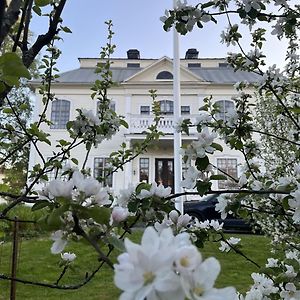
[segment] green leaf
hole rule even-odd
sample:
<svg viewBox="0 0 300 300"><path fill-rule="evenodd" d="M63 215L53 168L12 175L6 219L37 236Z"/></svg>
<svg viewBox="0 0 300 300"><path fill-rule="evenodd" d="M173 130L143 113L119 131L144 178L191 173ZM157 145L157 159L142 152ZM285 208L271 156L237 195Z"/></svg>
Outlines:
<svg viewBox="0 0 300 300"><path fill-rule="evenodd" d="M51 3L51 0L35 0L35 5L41 7L45 6Z"/></svg>
<svg viewBox="0 0 300 300"><path fill-rule="evenodd" d="M300 107L294 107L289 110L297 114L300 114Z"/></svg>
<svg viewBox="0 0 300 300"><path fill-rule="evenodd" d="M121 125L127 129L129 128L129 126L127 122L125 120L121 119L120 121L120 125Z"/></svg>
<svg viewBox="0 0 300 300"><path fill-rule="evenodd" d="M290 207L288 201L290 197L288 196L289 197L285 197L282 201L282 205L285 210L288 210Z"/></svg>
<svg viewBox="0 0 300 300"><path fill-rule="evenodd" d="M124 242L115 236L109 236L108 238L108 242L112 245L113 245L115 249L119 250L121 252L125 252L126 250L124 243Z"/></svg>
<svg viewBox="0 0 300 300"><path fill-rule="evenodd" d="M52 204L49 201L45 200L40 200L34 204L31 209L33 211L39 210Z"/></svg>
<svg viewBox="0 0 300 300"><path fill-rule="evenodd" d="M13 77L20 79L18 78L24 77L31 80L31 76L28 70L24 65L21 59L16 53L12 52L7 52L0 57L0 69L2 69L2 77L5 78L10 78L11 81Z"/></svg>
<svg viewBox="0 0 300 300"><path fill-rule="evenodd" d="M59 207L54 209L48 217L47 222L48 225L53 229L59 229L62 225L63 223L62 218L61 218L65 211L66 212L69 208L69 204L65 204Z"/></svg>
<svg viewBox="0 0 300 300"><path fill-rule="evenodd" d="M35 13L40 16L42 15L42 12L39 6L33 6L33 8L32 8Z"/></svg>
<svg viewBox="0 0 300 300"><path fill-rule="evenodd" d="M64 32L68 33L72 33L72 31L66 26L61 26L61 28Z"/></svg>
<svg viewBox="0 0 300 300"><path fill-rule="evenodd" d="M227 180L227 176L220 174L216 174L218 175L211 175L209 179L210 180Z"/></svg>
<svg viewBox="0 0 300 300"><path fill-rule="evenodd" d="M92 207L87 209L89 216L89 217L93 218L96 222L100 224L104 224L108 225L110 220L111 211L109 208L103 207Z"/></svg>
<svg viewBox="0 0 300 300"><path fill-rule="evenodd" d="M2 111L3 113L8 114L12 114L13 112L11 108L4 108Z"/></svg>
<svg viewBox="0 0 300 300"><path fill-rule="evenodd" d="M201 8L204 9L214 5L216 3L214 1L210 1L210 2L205 3L201 5Z"/></svg>
<svg viewBox="0 0 300 300"><path fill-rule="evenodd" d="M78 160L75 158L71 158L71 161L76 165L78 165Z"/></svg>
<svg viewBox="0 0 300 300"><path fill-rule="evenodd" d="M200 196L202 196L210 190L211 188L212 183L208 181L198 181L196 185L197 190Z"/></svg>
<svg viewBox="0 0 300 300"><path fill-rule="evenodd" d="M196 167L199 171L203 171L207 168L209 164L209 160L207 156L206 156L202 158L197 157L199 158L196 159Z"/></svg>
<svg viewBox="0 0 300 300"><path fill-rule="evenodd" d="M147 183L142 182L142 183L139 184L136 188L136 192L137 196L144 188L144 190L148 190L149 191L151 187L151 185Z"/></svg>
<svg viewBox="0 0 300 300"><path fill-rule="evenodd" d="M21 110L27 110L29 107L30 106L26 103L21 104L19 107Z"/></svg>
<svg viewBox="0 0 300 300"><path fill-rule="evenodd" d="M248 216L248 211L245 209L239 209L238 212L239 216L244 219Z"/></svg>
<svg viewBox="0 0 300 300"><path fill-rule="evenodd" d="M223 151L223 147L220 145L221 144L215 143L214 142L210 145L217 150L222 152Z"/></svg>

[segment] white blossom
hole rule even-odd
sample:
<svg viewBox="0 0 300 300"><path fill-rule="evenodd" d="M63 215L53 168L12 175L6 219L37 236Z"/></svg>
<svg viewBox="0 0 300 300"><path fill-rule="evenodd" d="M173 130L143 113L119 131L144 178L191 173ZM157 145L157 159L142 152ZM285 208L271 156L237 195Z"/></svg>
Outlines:
<svg viewBox="0 0 300 300"><path fill-rule="evenodd" d="M267 261L266 267L271 268L278 267L278 259L270 258L268 258Z"/></svg>
<svg viewBox="0 0 300 300"><path fill-rule="evenodd" d="M297 190L290 194L293 198L288 200L289 206L295 210L293 217L292 217L295 223L300 223L300 186L298 186Z"/></svg>
<svg viewBox="0 0 300 300"><path fill-rule="evenodd" d="M86 197L91 197L89 196L95 195L100 191L101 187L99 181L94 178L90 177L85 177L81 172L77 171L73 173L74 186L75 185L77 189L77 190L84 193Z"/></svg>
<svg viewBox="0 0 300 300"><path fill-rule="evenodd" d="M230 238L225 241L227 242L223 241L220 242L221 246L220 245L219 250L223 252L226 251L224 252L229 252L231 249L230 245L231 246L237 245L241 240L242 239L238 238L230 237Z"/></svg>
<svg viewBox="0 0 300 300"><path fill-rule="evenodd" d="M184 174L184 178L181 183L181 186L185 188L192 189L195 187L197 180L199 177L200 173L195 167L191 166L186 170L186 171Z"/></svg>
<svg viewBox="0 0 300 300"><path fill-rule="evenodd" d="M215 210L221 213L221 218L224 219L227 217L226 206L227 208L228 203L228 199L222 195L217 198L218 203L215 206Z"/></svg>
<svg viewBox="0 0 300 300"><path fill-rule="evenodd" d="M283 300L299 300L300 298L300 290L297 290L296 285L295 287L294 283L287 283L285 286L285 290L280 292L280 295Z"/></svg>
<svg viewBox="0 0 300 300"><path fill-rule="evenodd" d="M61 253L61 256L62 260L69 262L71 262L75 260L76 259L76 255L74 253L66 252L65 253Z"/></svg>
<svg viewBox="0 0 300 300"><path fill-rule="evenodd" d="M64 249L67 244L67 240L65 239L64 238L66 234L64 231L60 230L57 231L53 233L52 232L51 239L55 242L52 244L51 251L54 255L55 254L61 253Z"/></svg>
<svg viewBox="0 0 300 300"><path fill-rule="evenodd" d="M129 215L129 212L127 208L124 208L119 206L115 206L113 209L111 214L112 220L115 223L119 223L127 219Z"/></svg>
<svg viewBox="0 0 300 300"><path fill-rule="evenodd" d="M153 182L149 191L144 189L142 189L140 193L136 196L140 199L147 198L153 196L157 196L163 198L164 198L170 195L171 191L171 187L166 187L166 188L161 184L157 185L157 183L155 182Z"/></svg>
<svg viewBox="0 0 300 300"><path fill-rule="evenodd" d="M73 181L71 180L67 181L64 181L57 179L54 180L49 182L48 187L47 185L47 190L52 196L56 197L60 197L71 198L74 185Z"/></svg>

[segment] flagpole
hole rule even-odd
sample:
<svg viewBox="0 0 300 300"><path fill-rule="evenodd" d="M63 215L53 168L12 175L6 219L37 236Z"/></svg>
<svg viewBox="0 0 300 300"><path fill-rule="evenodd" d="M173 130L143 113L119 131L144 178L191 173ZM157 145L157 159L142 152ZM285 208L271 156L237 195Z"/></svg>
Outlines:
<svg viewBox="0 0 300 300"><path fill-rule="evenodd" d="M181 97L180 86L180 67L179 44L179 35L174 26L173 31L173 85L174 107L174 124L178 123L181 115L181 102L180 95ZM182 159L179 151L181 147L181 133L174 128L174 192L178 193L182 192L181 184L182 178ZM175 206L183 215L183 197L176 198ZM173 0L173 8L176 9L176 0Z"/></svg>

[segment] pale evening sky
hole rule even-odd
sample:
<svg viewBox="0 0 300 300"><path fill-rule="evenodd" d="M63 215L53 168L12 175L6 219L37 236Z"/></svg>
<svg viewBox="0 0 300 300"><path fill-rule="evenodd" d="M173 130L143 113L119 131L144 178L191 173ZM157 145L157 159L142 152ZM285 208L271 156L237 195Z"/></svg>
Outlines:
<svg viewBox="0 0 300 300"><path fill-rule="evenodd" d="M141 58L159 58L165 55L172 57L173 49L172 32L165 32L162 27L162 23L159 19L164 13L165 9L171 9L173 1L170 0L68 0L63 15L64 25L69 27L73 33L71 34L63 34L64 42L57 44L63 53L58 63L59 71L64 71L77 68L79 66L77 57L97 57L101 46L105 44L107 32L104 22L109 19L113 20L115 34L113 40L117 47L113 57L126 57L126 53L128 49L133 48L139 49ZM199 57L225 57L228 51L237 52L233 47L227 49L226 45L220 43L220 35L221 31L226 25L225 21L220 21L218 25L211 24L207 24L203 30L196 29L191 33L180 37L180 54L183 58L188 48L197 48L199 52ZM284 57L282 50L282 42L278 42L274 37L270 37L267 49L270 56L269 65L274 63L282 65ZM40 18L33 17L31 29L35 35L43 32L47 26L47 22L42 22ZM191 0L187 2L195 5L199 1Z"/></svg>

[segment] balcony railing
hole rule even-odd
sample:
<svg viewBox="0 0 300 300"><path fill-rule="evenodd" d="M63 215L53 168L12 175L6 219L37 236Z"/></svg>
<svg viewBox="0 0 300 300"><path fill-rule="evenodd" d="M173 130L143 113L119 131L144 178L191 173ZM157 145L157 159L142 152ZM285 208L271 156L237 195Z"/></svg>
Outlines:
<svg viewBox="0 0 300 300"><path fill-rule="evenodd" d="M129 117L129 132L132 133L141 133L154 123L154 118L153 116L143 115L137 115L131 114ZM174 126L175 124L173 115L164 115L162 119L159 121L158 126L158 130L162 131L164 133L168 133L170 134L174 132ZM182 118L190 118L192 122L195 120L195 115L183 115Z"/></svg>

